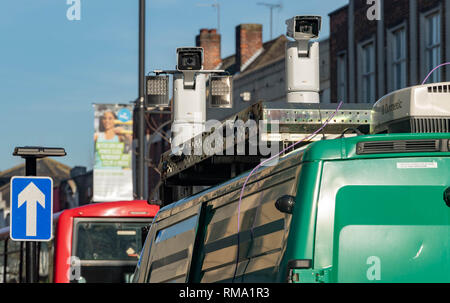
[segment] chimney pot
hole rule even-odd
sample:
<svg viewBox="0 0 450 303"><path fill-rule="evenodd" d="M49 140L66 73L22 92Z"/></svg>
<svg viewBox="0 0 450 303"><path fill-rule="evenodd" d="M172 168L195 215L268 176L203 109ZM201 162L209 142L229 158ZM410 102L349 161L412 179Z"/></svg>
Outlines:
<svg viewBox="0 0 450 303"><path fill-rule="evenodd" d="M216 29L200 29L200 34L196 36L196 47L203 47L204 51L204 69L209 70L216 69L221 63L221 38L220 34L218 34Z"/></svg>
<svg viewBox="0 0 450 303"><path fill-rule="evenodd" d="M236 27L236 61L241 71L243 65L248 62L249 59L263 47L262 38L262 24L241 24Z"/></svg>

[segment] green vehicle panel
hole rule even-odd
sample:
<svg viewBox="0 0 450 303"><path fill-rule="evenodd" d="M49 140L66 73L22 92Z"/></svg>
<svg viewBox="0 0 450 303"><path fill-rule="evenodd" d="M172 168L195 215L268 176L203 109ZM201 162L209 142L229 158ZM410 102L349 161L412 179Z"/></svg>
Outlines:
<svg viewBox="0 0 450 303"><path fill-rule="evenodd" d="M282 157L276 165L259 169L248 181L241 204L238 224L239 196L247 173L220 185L161 209L149 233L141 258L135 282L297 282L301 283L330 282L450 282L450 203L446 192L450 186L450 169L449 134L391 134L387 135L375 135L320 141ZM293 197L295 202L292 214L282 212L275 207L275 201L286 195Z"/></svg>

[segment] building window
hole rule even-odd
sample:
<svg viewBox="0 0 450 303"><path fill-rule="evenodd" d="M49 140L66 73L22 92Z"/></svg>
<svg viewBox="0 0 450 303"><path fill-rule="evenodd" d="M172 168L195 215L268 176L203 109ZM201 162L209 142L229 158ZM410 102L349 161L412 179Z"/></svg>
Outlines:
<svg viewBox="0 0 450 303"><path fill-rule="evenodd" d="M388 87L390 91L397 90L406 87L407 83L407 69L406 30L406 26L401 26L401 27L391 30L388 35L388 78Z"/></svg>
<svg viewBox="0 0 450 303"><path fill-rule="evenodd" d="M359 52L359 60L358 64L359 68L359 96L360 102L365 103L372 103L376 101L376 93L375 70L376 72L375 63L375 44L373 40L360 44L358 48Z"/></svg>
<svg viewBox="0 0 450 303"><path fill-rule="evenodd" d="M330 90L329 88L325 88L325 89L320 90L319 95L320 99L320 103L330 103L331 101L330 94Z"/></svg>
<svg viewBox="0 0 450 303"><path fill-rule="evenodd" d="M399 30L398 30L393 33L393 59L392 63L393 69L393 80L394 90L400 89L406 87L406 33L404 28Z"/></svg>
<svg viewBox="0 0 450 303"><path fill-rule="evenodd" d="M337 61L337 98L338 102L344 101L344 103L347 99L347 55L345 52L343 53L338 54Z"/></svg>
<svg viewBox="0 0 450 303"><path fill-rule="evenodd" d="M441 43L440 32L440 14L436 13L426 18L426 28L427 32L426 43L425 49L427 66L430 71L441 63L440 60L441 56L440 51ZM440 74L441 73L437 72L432 74L431 78L431 82L440 82Z"/></svg>
<svg viewBox="0 0 450 303"><path fill-rule="evenodd" d="M422 51L421 50L422 58L422 65L424 66L424 70L422 72L423 78L428 75L429 72L443 62L441 62L441 15L440 9L438 9L421 15L421 37L422 41L421 45ZM441 70L438 70L432 74L428 80L428 83L441 82Z"/></svg>

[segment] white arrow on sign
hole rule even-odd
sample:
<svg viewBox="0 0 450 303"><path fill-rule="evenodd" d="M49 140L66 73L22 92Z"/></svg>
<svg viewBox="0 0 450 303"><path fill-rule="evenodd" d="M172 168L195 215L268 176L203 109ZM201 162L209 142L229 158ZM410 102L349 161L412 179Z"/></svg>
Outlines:
<svg viewBox="0 0 450 303"><path fill-rule="evenodd" d="M37 216L37 202L45 209L45 196L37 186L31 181L25 188L25 189L20 192L18 196L18 205L19 209L26 201L26 236L36 236Z"/></svg>

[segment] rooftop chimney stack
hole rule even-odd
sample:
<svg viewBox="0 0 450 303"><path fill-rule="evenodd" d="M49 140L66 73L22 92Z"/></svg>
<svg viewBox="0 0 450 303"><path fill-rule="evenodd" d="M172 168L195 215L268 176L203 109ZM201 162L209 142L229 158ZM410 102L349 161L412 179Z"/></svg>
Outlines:
<svg viewBox="0 0 450 303"><path fill-rule="evenodd" d="M236 64L240 67L240 71L244 70L246 66L254 56L261 52L263 48L262 35L262 24L241 24L236 27Z"/></svg>
<svg viewBox="0 0 450 303"><path fill-rule="evenodd" d="M199 35L196 36L196 46L204 48L204 70L213 70L219 68L221 62L221 35L217 33L217 29L201 29Z"/></svg>

